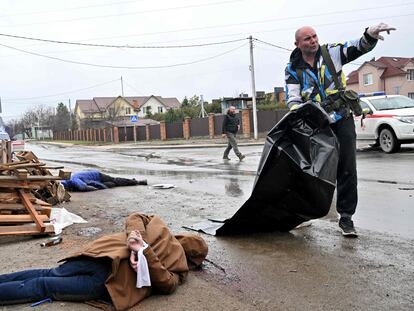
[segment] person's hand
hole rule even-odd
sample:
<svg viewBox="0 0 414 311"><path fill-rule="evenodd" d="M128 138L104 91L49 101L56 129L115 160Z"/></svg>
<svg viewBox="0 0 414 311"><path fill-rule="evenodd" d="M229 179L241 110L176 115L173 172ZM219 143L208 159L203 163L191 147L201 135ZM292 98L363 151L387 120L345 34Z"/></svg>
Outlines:
<svg viewBox="0 0 414 311"><path fill-rule="evenodd" d="M384 40L384 37L379 33L386 31L389 35L391 30L396 30L396 28L390 26L384 23L380 23L380 24L373 26L369 27L367 31L368 34L375 39Z"/></svg>
<svg viewBox="0 0 414 311"><path fill-rule="evenodd" d="M138 265L137 255L135 251L131 251L130 258L130 264L134 271L137 272L137 263Z"/></svg>
<svg viewBox="0 0 414 311"><path fill-rule="evenodd" d="M85 190L86 191L94 191L99 190L95 187L90 185L86 185Z"/></svg>
<svg viewBox="0 0 414 311"><path fill-rule="evenodd" d="M136 253L144 246L144 242L142 237L139 231L135 230L136 231L131 231L127 239L127 245L130 250L136 252Z"/></svg>
<svg viewBox="0 0 414 311"><path fill-rule="evenodd" d="M226 136L226 134L222 134L222 138L225 138Z"/></svg>

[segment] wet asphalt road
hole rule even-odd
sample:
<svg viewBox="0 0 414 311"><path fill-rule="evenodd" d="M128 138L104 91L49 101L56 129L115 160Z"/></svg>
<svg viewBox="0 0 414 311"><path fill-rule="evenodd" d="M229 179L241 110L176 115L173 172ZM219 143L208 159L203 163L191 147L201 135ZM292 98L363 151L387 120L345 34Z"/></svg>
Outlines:
<svg viewBox="0 0 414 311"><path fill-rule="evenodd" d="M132 310L166 310L170 311L197 310L393 310L413 310L414 302L413 227L411 223L413 219L414 171L413 165L414 147L410 146L397 154L387 155L376 150L362 149L358 154L360 202L355 219L360 235L358 239L344 239L338 231L334 213L330 213L327 218L314 221L311 226L293 230L288 233L269 233L222 237L203 235L209 246L208 260L200 271L190 273L188 281L171 296L151 296ZM138 210L143 213L160 215L174 232L182 231L181 225L190 225L208 218L228 218L244 203L250 194L262 146L240 147L241 151L247 155L246 160L241 163L233 158L228 164L221 160L222 148L160 149L136 149L129 146L106 147L61 147L54 145L29 145L28 149L50 164L60 164L73 171L93 167L108 173L128 177L147 178L149 184L172 183L177 188L166 190L156 190L146 186L122 187L89 193L73 193L71 201L64 206L88 220L89 224L69 226L64 233L64 242L53 248L40 248L35 240L26 240L19 243L1 242L0 272L4 273L47 263L52 265L72 248L93 238L80 238L79 227L100 227L106 233L123 230L123 223L128 214ZM57 303L41 306L39 310L54 310L65 311L94 309L83 304ZM2 310L30 310L19 305ZM32 254L26 258L28 248ZM7 254L17 254L10 258Z"/></svg>
<svg viewBox="0 0 414 311"><path fill-rule="evenodd" d="M150 184L163 183L170 183L182 188L201 193L205 192L235 198L237 202L244 202L250 195L262 149L262 146L244 146L239 149L247 156L245 160L240 163L233 154L231 161L223 161L220 157L224 148L153 149L134 149L129 145L112 148L61 147L53 145L29 145L29 149L33 150L39 157L45 160L52 160L77 170L88 168L97 168L109 174L115 174L147 178ZM360 144L358 154L358 172L359 202L354 220L359 228L395 235L410 239L414 239L414 227L412 223L414 216L414 145L403 146L401 152L393 154L386 154L378 149L373 149L364 144ZM217 215L223 217L229 217L233 211L237 210L237 206L230 208L228 215ZM331 219L337 215L330 213Z"/></svg>

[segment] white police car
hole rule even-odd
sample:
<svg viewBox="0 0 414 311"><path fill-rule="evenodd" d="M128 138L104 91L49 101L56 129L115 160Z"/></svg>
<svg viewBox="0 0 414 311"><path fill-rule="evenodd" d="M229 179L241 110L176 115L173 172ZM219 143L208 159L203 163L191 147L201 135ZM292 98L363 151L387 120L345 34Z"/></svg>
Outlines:
<svg viewBox="0 0 414 311"><path fill-rule="evenodd" d="M414 100L402 95L386 95L382 92L367 94L360 94L361 98L361 106L365 113L361 116L354 116L356 131L358 140L368 140L373 141L375 145L379 145L384 152L388 153L397 152L400 148L401 144L410 143L414 143Z"/></svg>

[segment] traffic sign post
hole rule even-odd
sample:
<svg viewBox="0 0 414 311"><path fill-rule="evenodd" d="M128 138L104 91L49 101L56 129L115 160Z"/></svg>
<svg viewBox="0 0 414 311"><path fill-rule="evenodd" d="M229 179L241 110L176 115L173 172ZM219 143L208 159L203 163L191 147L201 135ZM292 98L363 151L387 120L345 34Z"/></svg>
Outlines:
<svg viewBox="0 0 414 311"><path fill-rule="evenodd" d="M136 143L137 139L137 135L136 131L137 129L135 123L133 129L134 143ZM138 120L138 116L134 115L133 115L131 116L130 117L130 121L136 123Z"/></svg>

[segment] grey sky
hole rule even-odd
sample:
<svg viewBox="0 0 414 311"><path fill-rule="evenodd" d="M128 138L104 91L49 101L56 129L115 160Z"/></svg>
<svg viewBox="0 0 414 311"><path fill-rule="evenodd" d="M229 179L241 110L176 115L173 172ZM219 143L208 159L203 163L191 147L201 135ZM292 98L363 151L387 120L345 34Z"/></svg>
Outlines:
<svg viewBox="0 0 414 311"><path fill-rule="evenodd" d="M390 56L414 57L414 39L412 32L414 13L414 1L360 1L350 0L345 2L329 1L223 0L104 0L61 1L0 0L0 33L54 40L101 44L126 45L184 45L243 39L250 35L266 42L293 49L294 31L304 25L314 26L322 43L343 41L356 38L362 34L365 28L383 21L399 29L379 43L375 50L354 62L358 64L373 57ZM121 96L120 76L124 76L124 95L158 95L166 97L176 97L181 101L184 96L203 95L205 100L226 96L233 96L242 92L251 94L249 63L249 49L247 40L222 45L192 48L162 49L150 49L106 48L45 43L11 38L0 36L0 94L2 101L4 119L17 118L31 106L40 104L56 106L59 101L67 104L70 98L73 109L76 99L86 99L99 96ZM283 86L284 68L289 58L289 52L256 42L254 51L256 75L256 89L271 92L274 86ZM2 45L61 59L109 66L148 67L172 65L191 62L216 56L212 59L190 65L158 69L119 69L95 67L75 64L44 58L8 48ZM346 65L346 72L356 69L357 65Z"/></svg>

